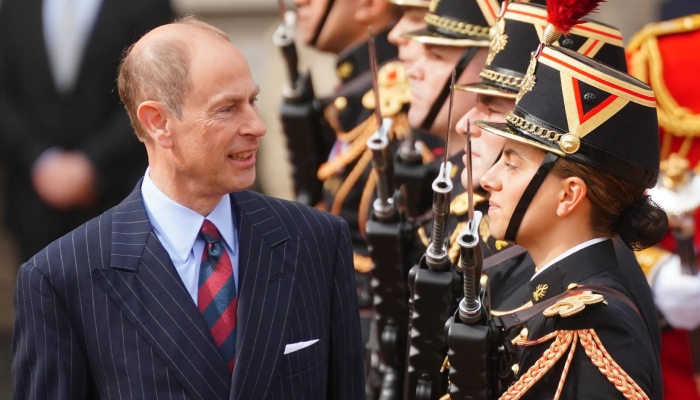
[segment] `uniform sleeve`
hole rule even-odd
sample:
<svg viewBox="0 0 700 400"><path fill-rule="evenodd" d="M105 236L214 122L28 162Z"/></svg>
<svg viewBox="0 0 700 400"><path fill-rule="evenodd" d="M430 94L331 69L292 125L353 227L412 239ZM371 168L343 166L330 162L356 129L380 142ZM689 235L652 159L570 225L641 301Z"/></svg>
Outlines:
<svg viewBox="0 0 700 400"><path fill-rule="evenodd" d="M36 399L75 400L92 398L85 360L63 304L58 301L55 291L48 279L33 264L24 264L19 270L14 300L15 314L14 336L12 343L12 371L14 391L13 400Z"/></svg>
<svg viewBox="0 0 700 400"><path fill-rule="evenodd" d="M345 221L340 219L340 231L337 238L336 258L334 268L334 274L332 286L331 325L329 368L328 398L340 400L347 399L364 399L364 387L363 346L360 326L359 315L349 228Z"/></svg>

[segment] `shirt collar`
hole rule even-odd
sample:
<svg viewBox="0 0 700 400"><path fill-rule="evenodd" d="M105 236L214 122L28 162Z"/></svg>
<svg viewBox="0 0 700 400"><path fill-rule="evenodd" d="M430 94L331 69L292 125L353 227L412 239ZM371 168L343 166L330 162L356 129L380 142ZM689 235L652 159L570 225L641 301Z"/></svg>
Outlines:
<svg viewBox="0 0 700 400"><path fill-rule="evenodd" d="M538 269L536 273L532 276L531 281L546 269L552 265L565 258L583 249L593 245L609 239L602 237L600 238L594 238L575 246L559 255L549 262L542 267Z"/></svg>
<svg viewBox="0 0 700 400"><path fill-rule="evenodd" d="M198 213L176 202L163 193L150 178L150 169L147 169L142 184L142 194L147 214L152 225L158 234L166 241L168 246L182 263L186 262L197 238L205 217ZM235 254L236 250L234 239L234 224L229 195L224 195L221 200L207 217L217 228L226 244Z"/></svg>

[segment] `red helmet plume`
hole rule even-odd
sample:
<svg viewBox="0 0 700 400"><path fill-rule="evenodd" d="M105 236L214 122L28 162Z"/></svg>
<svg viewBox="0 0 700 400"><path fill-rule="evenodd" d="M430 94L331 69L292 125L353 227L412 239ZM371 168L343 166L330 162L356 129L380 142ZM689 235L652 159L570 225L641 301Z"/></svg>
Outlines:
<svg viewBox="0 0 700 400"><path fill-rule="evenodd" d="M547 0L547 8L548 16L547 21L560 33L566 35L571 30L573 26L582 22L581 18L596 10L600 3L606 0Z"/></svg>

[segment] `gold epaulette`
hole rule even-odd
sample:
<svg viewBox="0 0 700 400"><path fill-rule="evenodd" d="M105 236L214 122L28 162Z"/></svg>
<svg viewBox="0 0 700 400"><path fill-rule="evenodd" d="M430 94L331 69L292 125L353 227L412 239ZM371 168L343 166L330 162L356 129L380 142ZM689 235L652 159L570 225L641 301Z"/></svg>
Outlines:
<svg viewBox="0 0 700 400"><path fill-rule="evenodd" d="M629 68L630 74L650 85L653 89L656 97L659 126L672 135L683 137L700 137L700 115L693 113L690 109L680 106L669 90L663 78L663 61L658 45L658 37L669 35L690 32L700 29L700 14L685 17L663 22L649 24L633 37L627 49L629 56Z"/></svg>
<svg viewBox="0 0 700 400"><path fill-rule="evenodd" d="M514 342L516 346L527 347L539 345L553 339L551 345L542 355L499 399L504 400L516 400L524 396L545 374L549 372L564 355L568 353L555 395L554 400L560 399L566 378L578 343L582 346L586 354L603 375L627 398L634 399L648 399L647 395L634 381L615 361L603 345L594 329L584 329L582 330L567 330L555 331L538 339L530 340L521 337Z"/></svg>
<svg viewBox="0 0 700 400"><path fill-rule="evenodd" d="M672 253L663 249L658 246L654 246L635 253L635 256L639 264L648 280L651 281L658 266L665 261L672 255Z"/></svg>
<svg viewBox="0 0 700 400"><path fill-rule="evenodd" d="M463 215L467 213L469 209L468 192L464 192L457 196L453 199L450 205L450 213L457 215ZM476 193L473 194L474 205L481 204L487 198Z"/></svg>

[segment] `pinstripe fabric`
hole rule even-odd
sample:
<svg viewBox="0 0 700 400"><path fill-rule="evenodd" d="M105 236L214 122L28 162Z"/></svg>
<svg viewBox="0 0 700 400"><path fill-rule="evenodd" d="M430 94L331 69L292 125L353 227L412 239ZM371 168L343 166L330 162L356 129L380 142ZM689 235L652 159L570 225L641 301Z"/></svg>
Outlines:
<svg viewBox="0 0 700 400"><path fill-rule="evenodd" d="M137 189L123 203L48 246L20 268L14 302L16 313L13 360L14 399L300 399L364 399L361 344L348 227L341 219L303 206L246 191L232 193L232 204L237 215L240 243L238 324L235 368L231 377L196 306L182 284L166 252L153 233ZM284 356L285 344L320 339L316 344Z"/></svg>

